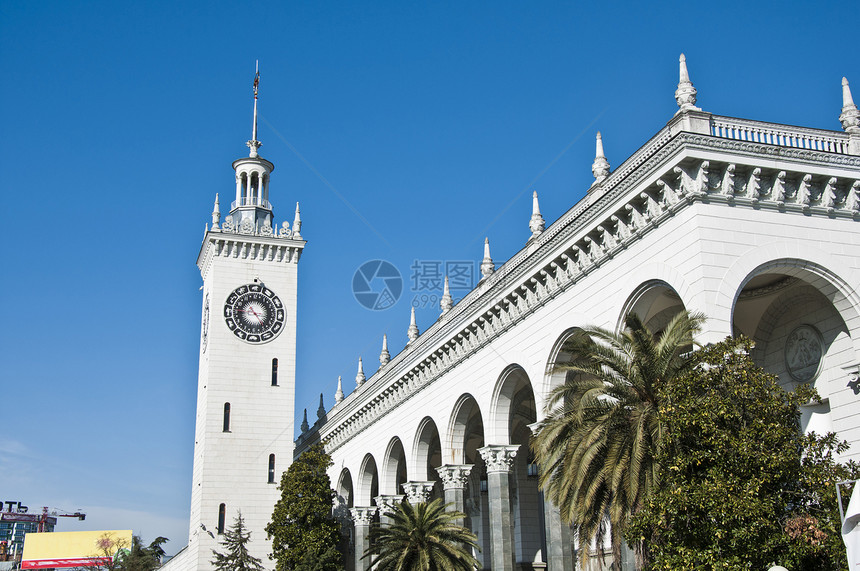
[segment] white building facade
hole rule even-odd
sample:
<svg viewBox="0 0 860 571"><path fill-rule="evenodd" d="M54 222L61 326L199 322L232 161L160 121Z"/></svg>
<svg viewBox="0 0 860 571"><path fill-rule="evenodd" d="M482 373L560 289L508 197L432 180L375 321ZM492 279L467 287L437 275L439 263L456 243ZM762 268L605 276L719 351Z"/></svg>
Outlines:
<svg viewBox="0 0 860 571"><path fill-rule="evenodd" d="M756 341L753 357L787 388L812 382L824 400L803 410L803 427L820 432L833 430L852 445L845 458L860 458L860 290L860 114L843 79L842 131L808 129L712 115L696 107L696 94L682 55L676 99L680 110L661 130L615 170L610 170L598 135L593 185L583 199L547 228L535 197L527 246L497 269L486 245L480 284L454 306L444 297L439 318L419 335L417 323L409 327L409 345L393 358L383 349L380 369L366 379L362 370L350 395L338 391L335 407L298 439L296 454L321 439L335 462L330 474L338 495L335 509L349 531L348 568L366 570L368 561L359 559L368 544L369 525L389 506L405 497L414 502L442 496L464 512L483 549L478 556L484 568L573 570L573 543L556 510L542 499L530 450L531 426L543 418L547 395L564 377L552 372L552 364L565 361L562 344L581 325L619 328L625 314L634 311L655 331L682 309L704 313L708 318L698 343L715 343L740 332Z"/></svg>

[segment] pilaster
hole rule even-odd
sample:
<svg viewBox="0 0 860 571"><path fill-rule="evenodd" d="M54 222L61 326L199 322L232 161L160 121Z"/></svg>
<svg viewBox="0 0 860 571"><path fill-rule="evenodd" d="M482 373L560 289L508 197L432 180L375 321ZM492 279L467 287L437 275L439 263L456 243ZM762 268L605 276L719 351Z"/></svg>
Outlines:
<svg viewBox="0 0 860 571"><path fill-rule="evenodd" d="M491 543L491 568L495 571L513 571L515 567L515 547L513 537L513 520L510 493L510 473L519 445L488 445L478 450L487 467L488 481L489 512Z"/></svg>

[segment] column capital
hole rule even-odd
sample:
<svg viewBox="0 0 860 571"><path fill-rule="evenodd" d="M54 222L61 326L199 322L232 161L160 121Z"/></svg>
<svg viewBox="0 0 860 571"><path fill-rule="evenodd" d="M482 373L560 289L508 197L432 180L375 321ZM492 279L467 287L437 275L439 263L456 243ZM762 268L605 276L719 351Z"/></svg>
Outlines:
<svg viewBox="0 0 860 571"><path fill-rule="evenodd" d="M430 481L409 481L401 485L407 497L408 501L412 504L422 503L428 501L432 492L434 482Z"/></svg>
<svg viewBox="0 0 860 571"><path fill-rule="evenodd" d="M382 516L385 512L394 511L398 505L402 502L405 496L403 495L380 495L374 498Z"/></svg>
<svg viewBox="0 0 860 571"><path fill-rule="evenodd" d="M442 481L444 490L465 488L472 469L474 464L464 464L462 465L442 465L436 469Z"/></svg>
<svg viewBox="0 0 860 571"><path fill-rule="evenodd" d="M363 525L370 526L374 516L377 512L377 507L369 506L367 507L354 507L349 510L352 518L356 525Z"/></svg>
<svg viewBox="0 0 860 571"><path fill-rule="evenodd" d="M516 455L520 445L490 445L477 449L486 464L487 472L509 472L513 464L513 460Z"/></svg>

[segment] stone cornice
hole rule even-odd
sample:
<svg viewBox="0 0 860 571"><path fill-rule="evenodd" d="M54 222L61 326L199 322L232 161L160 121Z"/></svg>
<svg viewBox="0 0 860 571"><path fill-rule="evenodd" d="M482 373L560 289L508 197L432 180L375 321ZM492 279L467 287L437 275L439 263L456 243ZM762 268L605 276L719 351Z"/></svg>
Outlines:
<svg viewBox="0 0 860 571"><path fill-rule="evenodd" d="M860 206L860 157L683 132L672 137L669 125L652 138L588 195L492 274L365 383L329 412L326 421L298 439L296 453L300 453L306 443L322 438L331 453L392 409L398 406L498 336L592 272L632 242L641 238L680 210L696 202L723 204L856 220ZM832 176L835 168L841 176Z"/></svg>
<svg viewBox="0 0 860 571"><path fill-rule="evenodd" d="M197 260L197 265L204 277L213 258L218 257L225 257L240 258L245 260L268 261L278 263L297 263L307 241L294 239L290 237L271 236L214 231L208 230L205 235Z"/></svg>

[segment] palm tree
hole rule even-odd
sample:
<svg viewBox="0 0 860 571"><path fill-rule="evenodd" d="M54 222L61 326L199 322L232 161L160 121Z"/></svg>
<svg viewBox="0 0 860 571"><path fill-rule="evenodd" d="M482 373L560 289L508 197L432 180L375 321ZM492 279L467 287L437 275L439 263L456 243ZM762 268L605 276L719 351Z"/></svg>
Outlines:
<svg viewBox="0 0 860 571"><path fill-rule="evenodd" d="M566 383L552 391L547 406L547 415L531 445L541 469L540 486L559 508L564 519L571 523L580 543L580 562L585 568L589 543L596 540L599 545L607 530L610 534L614 561L620 561L623 531L630 516L638 511L658 480L659 472L654 457L664 432L659 417L659 388L675 379L691 366L690 353L694 334L701 330L704 315L683 312L675 316L662 332L655 334L647 329L635 313L626 315L624 331L619 333L592 326L580 330L565 343L564 350L571 355L571 362L553 365L553 370L567 372ZM635 545L639 566L647 560L645 545Z"/></svg>
<svg viewBox="0 0 860 571"><path fill-rule="evenodd" d="M478 567L478 562L472 554L471 548L478 548L476 535L466 528L455 523L456 519L466 517L461 511L445 511L447 507L439 498L428 503L411 504L404 501L393 510L385 514L390 520L390 525L374 527L371 531L371 546L363 556L371 558L371 567L381 571L472 571Z"/></svg>

